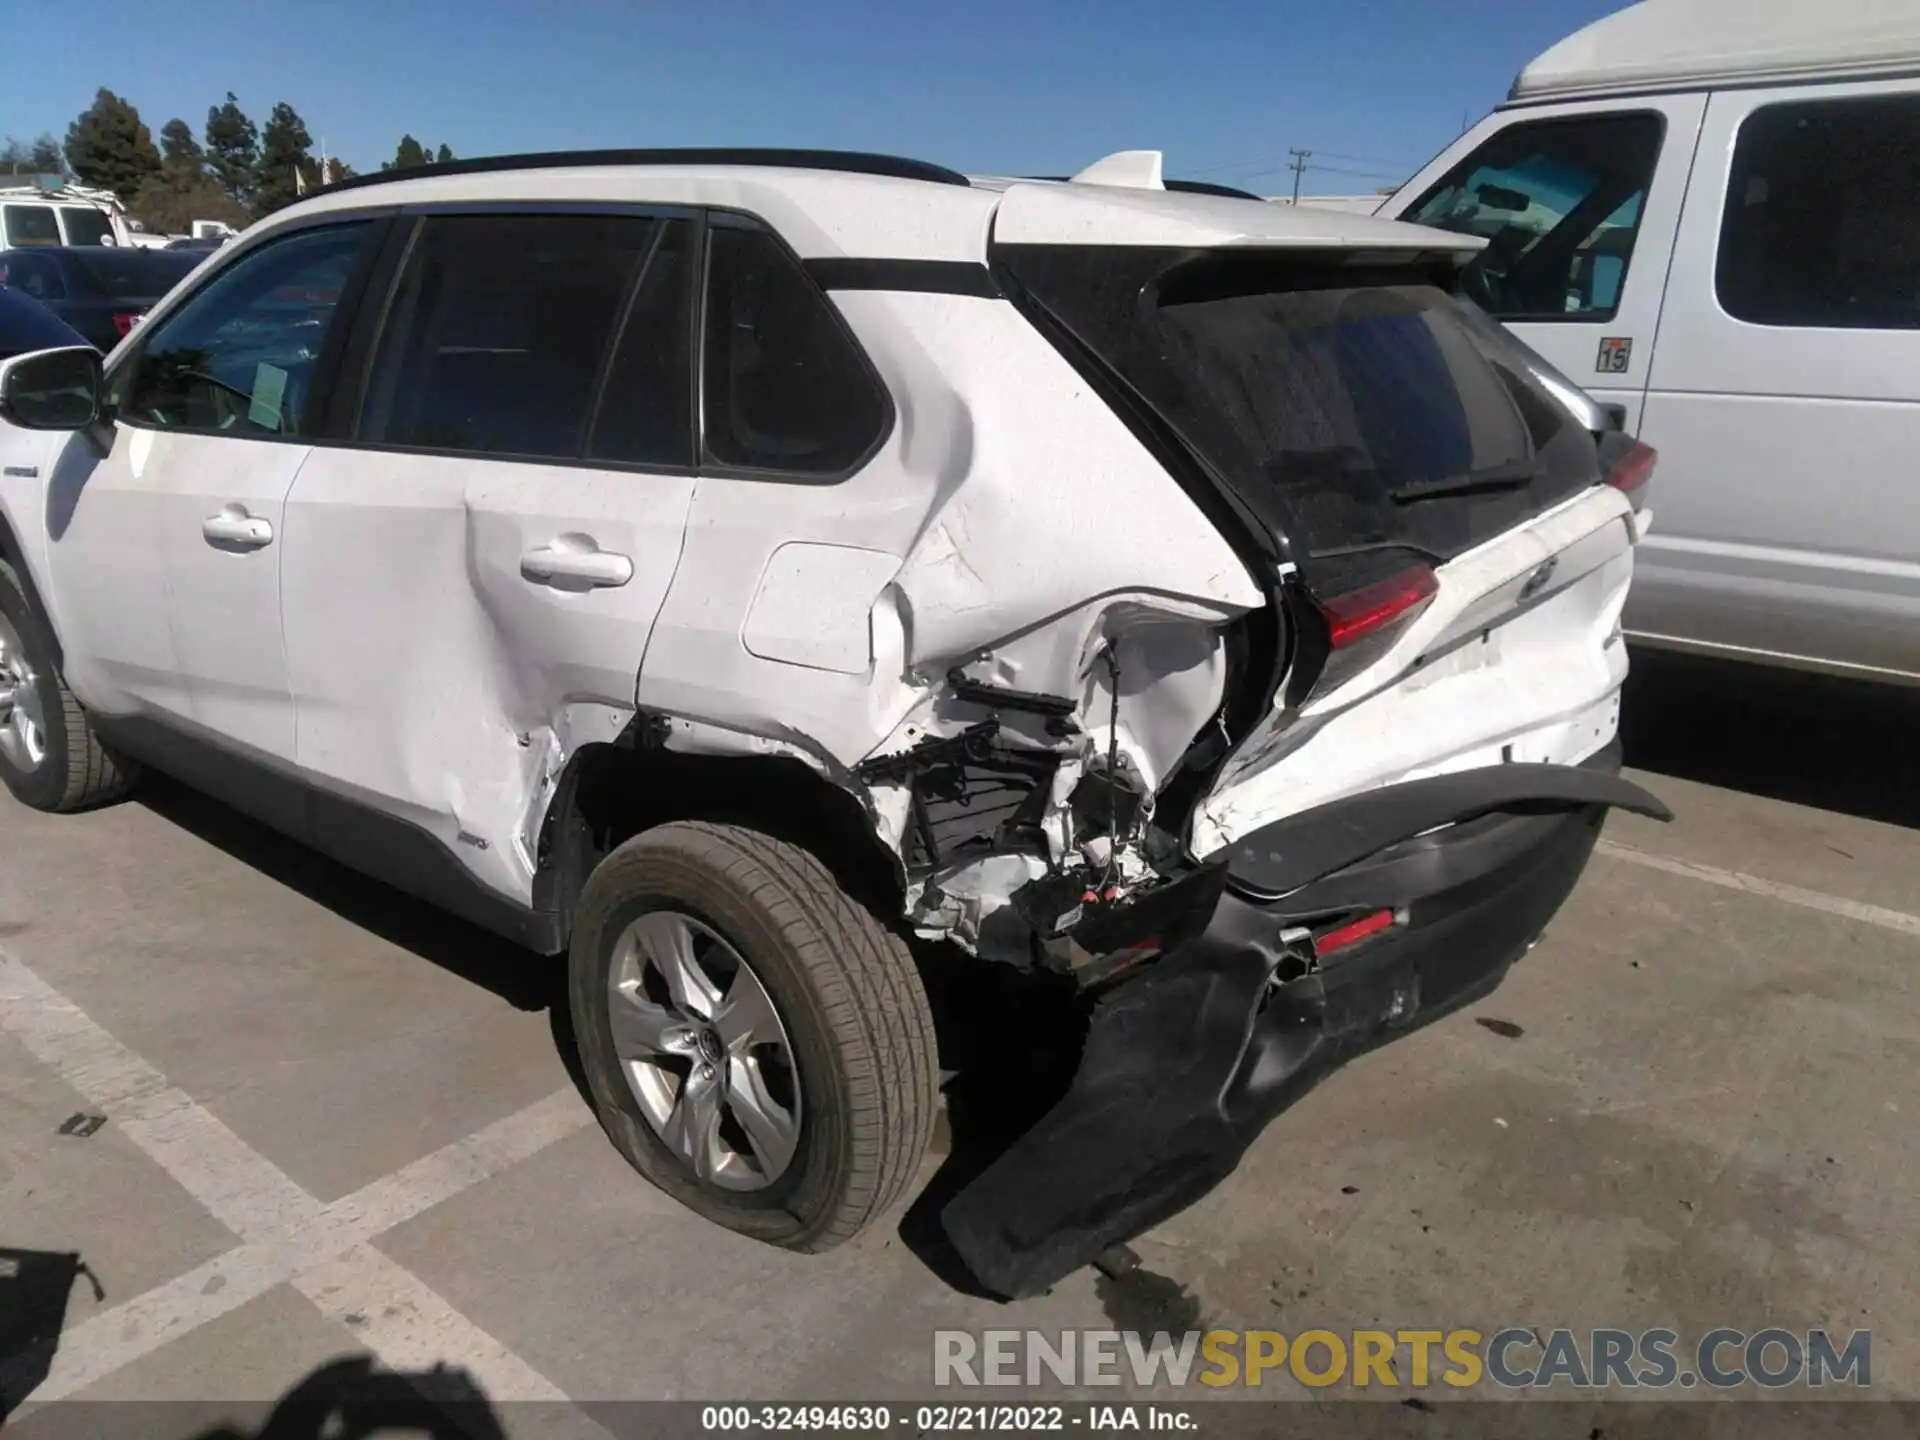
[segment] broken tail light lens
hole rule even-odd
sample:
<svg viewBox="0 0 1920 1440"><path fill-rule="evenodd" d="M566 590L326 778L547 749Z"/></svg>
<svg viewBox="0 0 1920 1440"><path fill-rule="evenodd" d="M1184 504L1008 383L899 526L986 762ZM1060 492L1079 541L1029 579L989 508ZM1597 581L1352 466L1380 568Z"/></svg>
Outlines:
<svg viewBox="0 0 1920 1440"><path fill-rule="evenodd" d="M1640 510L1644 504L1647 486L1653 474L1657 461L1657 451L1641 442L1620 437L1624 444L1603 445L1601 457L1604 483L1624 493L1635 511Z"/></svg>
<svg viewBox="0 0 1920 1440"><path fill-rule="evenodd" d="M1329 651L1327 659L1313 686L1314 694L1325 694L1368 667L1391 647L1400 630L1424 609L1438 592L1438 580L1432 567L1421 563L1359 588L1334 595L1312 595L1313 604L1327 623Z"/></svg>

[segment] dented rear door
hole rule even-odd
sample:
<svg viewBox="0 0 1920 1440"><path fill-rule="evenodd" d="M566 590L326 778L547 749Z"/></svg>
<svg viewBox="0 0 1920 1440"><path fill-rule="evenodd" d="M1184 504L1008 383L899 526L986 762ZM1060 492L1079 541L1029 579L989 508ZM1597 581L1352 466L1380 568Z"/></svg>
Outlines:
<svg viewBox="0 0 1920 1440"><path fill-rule="evenodd" d="M494 891L528 900L538 812L564 739L610 739L631 712L640 663L678 561L693 487L687 280L696 222L689 213L540 215L432 213L421 218L390 296L359 401L352 445L317 449L290 496L284 600L300 767L325 788L421 826Z"/></svg>

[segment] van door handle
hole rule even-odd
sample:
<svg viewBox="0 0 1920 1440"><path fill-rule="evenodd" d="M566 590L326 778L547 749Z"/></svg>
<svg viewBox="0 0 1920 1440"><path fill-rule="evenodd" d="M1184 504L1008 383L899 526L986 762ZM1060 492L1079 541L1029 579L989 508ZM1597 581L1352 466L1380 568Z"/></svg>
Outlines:
<svg viewBox="0 0 1920 1440"><path fill-rule="evenodd" d="M214 545L246 550L262 548L272 542L274 531L269 521L250 515L244 506L236 503L228 503L217 514L204 518L202 526L203 536Z"/></svg>
<svg viewBox="0 0 1920 1440"><path fill-rule="evenodd" d="M632 560L624 555L600 550L591 535L563 534L546 547L527 552L521 558L520 567L523 578L559 589L573 591L624 586L631 580L634 568Z"/></svg>

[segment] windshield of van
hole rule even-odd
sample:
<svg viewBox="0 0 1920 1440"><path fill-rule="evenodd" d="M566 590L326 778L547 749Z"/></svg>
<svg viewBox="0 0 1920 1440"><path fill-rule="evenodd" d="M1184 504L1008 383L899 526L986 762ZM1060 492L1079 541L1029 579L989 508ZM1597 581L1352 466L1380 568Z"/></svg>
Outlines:
<svg viewBox="0 0 1920 1440"><path fill-rule="evenodd" d="M111 219L105 211L90 208L70 207L64 209L63 218L67 234L67 243L76 246L101 246L113 243Z"/></svg>

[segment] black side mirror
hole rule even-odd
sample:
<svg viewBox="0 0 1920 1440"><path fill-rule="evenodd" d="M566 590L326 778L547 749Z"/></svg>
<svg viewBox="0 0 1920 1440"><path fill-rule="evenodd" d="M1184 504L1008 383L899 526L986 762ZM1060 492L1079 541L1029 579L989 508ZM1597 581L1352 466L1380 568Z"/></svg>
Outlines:
<svg viewBox="0 0 1920 1440"><path fill-rule="evenodd" d="M92 425L101 414L102 356L92 347L72 347L35 352L0 361L0 417L19 427L34 430L77 431Z"/></svg>

